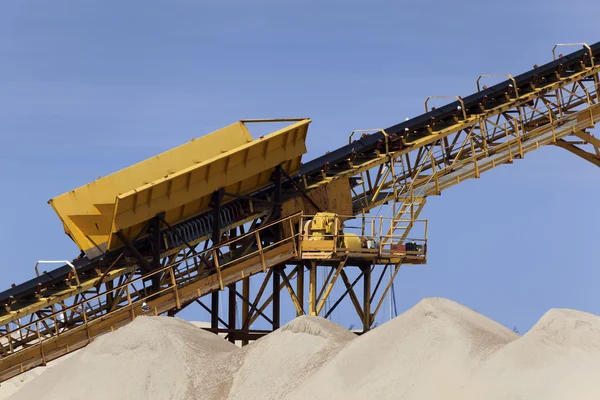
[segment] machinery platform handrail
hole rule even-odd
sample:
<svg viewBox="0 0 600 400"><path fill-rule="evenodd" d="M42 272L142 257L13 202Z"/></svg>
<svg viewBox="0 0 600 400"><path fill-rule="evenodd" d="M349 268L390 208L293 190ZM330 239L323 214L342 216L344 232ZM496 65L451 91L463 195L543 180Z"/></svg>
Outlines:
<svg viewBox="0 0 600 400"><path fill-rule="evenodd" d="M301 258L313 258L312 253L346 253L349 257L357 256L364 257L381 258L397 256L420 256L425 257L427 246L428 224L427 219L411 219L376 216L349 216L324 213L311 215L302 215L301 220L302 233L300 237ZM416 224L421 226L422 237L408 237L409 231L414 230ZM357 221L361 221L360 227L350 226L345 226L343 221ZM313 222L317 222L318 228L313 227Z"/></svg>

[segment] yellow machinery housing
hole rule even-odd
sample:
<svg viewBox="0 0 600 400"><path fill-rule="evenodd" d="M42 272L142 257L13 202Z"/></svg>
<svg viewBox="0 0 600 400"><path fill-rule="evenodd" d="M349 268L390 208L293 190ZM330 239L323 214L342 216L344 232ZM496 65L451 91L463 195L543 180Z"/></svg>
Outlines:
<svg viewBox="0 0 600 400"><path fill-rule="evenodd" d="M302 251L313 252L334 252L337 248L354 249L361 249L361 239L357 234L343 233L343 223L337 214L329 212L320 212L304 224L304 233L302 243Z"/></svg>
<svg viewBox="0 0 600 400"><path fill-rule="evenodd" d="M162 212L168 224L175 224L195 216L208 209L213 192L219 188L236 195L244 195L269 185L272 171L278 164L289 174L295 174L299 168L302 156L306 151L305 141L310 119L294 119L290 125L254 141L246 126L247 122L282 122L274 120L240 121L185 144L56 197L49 201L63 223L65 231L88 257L92 258L123 245L116 235L119 230L130 240L141 232L148 220Z"/></svg>

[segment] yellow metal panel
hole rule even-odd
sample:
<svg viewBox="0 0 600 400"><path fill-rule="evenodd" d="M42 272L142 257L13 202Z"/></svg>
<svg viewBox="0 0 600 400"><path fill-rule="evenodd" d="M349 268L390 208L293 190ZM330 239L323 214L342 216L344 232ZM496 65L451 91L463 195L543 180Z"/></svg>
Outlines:
<svg viewBox="0 0 600 400"><path fill-rule="evenodd" d="M268 184L273 168L280 163L288 173L295 173L299 168L302 155L306 152L305 141L310 120L304 119L269 135L253 140L244 122L240 121L197 139L54 198L49 201L63 223L65 231L88 256L94 256L123 245L114 236L115 232L122 229L127 237L131 238L140 231L145 221L165 211L167 222L176 223L205 211L209 206L210 194L221 186L231 193L246 194Z"/></svg>
<svg viewBox="0 0 600 400"><path fill-rule="evenodd" d="M361 239L358 235L349 233L345 233L343 237L343 247L347 249L362 249L362 246Z"/></svg>
<svg viewBox="0 0 600 400"><path fill-rule="evenodd" d="M352 205L352 193L350 189L349 179L345 178L331 180L327 185L320 186L307 192L307 196L322 210L345 216L353 214ZM290 215L301 209L306 214L313 215L319 212L304 196L296 196L283 203L282 210L282 216Z"/></svg>
<svg viewBox="0 0 600 400"><path fill-rule="evenodd" d="M302 251L334 251L334 240L305 240L301 242L301 247Z"/></svg>
<svg viewBox="0 0 600 400"><path fill-rule="evenodd" d="M112 234L107 248L111 250L122 245L114 233L120 230L125 231L127 237L133 237L142 230L146 221L161 212L165 212L165 218L171 225L190 218L207 209L215 190L224 186L226 192L242 195L255 191L270 184L272 169L281 164L288 174L295 174L298 170L302 156L306 151L305 141L309 120L303 120L259 139L166 177L157 180L118 196L111 230Z"/></svg>
<svg viewBox="0 0 600 400"><path fill-rule="evenodd" d="M83 251L106 242L112 225L116 198L121 194L160 178L219 155L234 148L252 141L252 137L243 123L237 122L228 126L119 171L56 197L49 201L63 223L66 232Z"/></svg>

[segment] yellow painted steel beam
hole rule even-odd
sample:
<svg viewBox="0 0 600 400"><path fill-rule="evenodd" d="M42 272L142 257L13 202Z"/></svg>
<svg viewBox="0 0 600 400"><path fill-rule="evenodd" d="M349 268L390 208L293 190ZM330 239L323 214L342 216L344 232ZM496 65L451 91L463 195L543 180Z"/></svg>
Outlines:
<svg viewBox="0 0 600 400"><path fill-rule="evenodd" d="M285 272L283 269L280 273L283 283L288 291L296 310L296 315L304 315L303 307L290 282ZM297 266L292 273L296 273L298 276L297 270L302 267Z"/></svg>
<svg viewBox="0 0 600 400"><path fill-rule="evenodd" d="M591 144L596 148L600 148L600 139L599 139L587 132L583 130L579 130L581 131L574 132L573 135L578 137Z"/></svg>
<svg viewBox="0 0 600 400"><path fill-rule="evenodd" d="M309 268L309 314L313 316L317 315L316 308L317 310L317 276L316 263L312 262Z"/></svg>
<svg viewBox="0 0 600 400"><path fill-rule="evenodd" d="M96 337L125 325L139 315L146 314L141 309L142 303L141 299L133 303L128 294L128 304L110 313L91 320L86 320L84 324L51 337L41 337L38 342L4 358L0 359L0 382L4 380L73 351L86 345ZM294 257L293 245L291 237L286 239L276 246L266 249L262 252L230 263L228 267L223 270L220 278L213 274L179 287L172 276L174 265L168 266L154 272L150 275L159 274L165 272L171 276L169 286L150 296L152 300L146 299L147 305L153 309L155 315L164 313L220 288L222 281L225 286L263 271L264 264L262 260L266 258L266 267L269 269ZM77 309L92 304L97 299L91 298L80 304L72 305L70 309ZM144 276L122 285L128 291L129 286L148 278ZM121 288L112 288L115 292Z"/></svg>
<svg viewBox="0 0 600 400"><path fill-rule="evenodd" d="M101 277L100 276L96 276L88 280L81 282L80 286L66 289L41 298L36 302L5 315L0 316L0 326L8 324L33 313L40 311L57 303L86 292L91 289L97 284ZM106 282L114 279L133 270L133 267L123 267L112 270L103 277Z"/></svg>
<svg viewBox="0 0 600 400"><path fill-rule="evenodd" d="M325 305L325 303L331 292L338 278L343 267L344 267L347 260L347 257L340 262L333 275L331 281L327 282L327 287L324 294L320 300L316 310L316 315L319 315L322 309Z"/></svg>
<svg viewBox="0 0 600 400"><path fill-rule="evenodd" d="M598 167L600 167L600 158L596 155L589 153L573 144L568 142L563 139L561 139L556 142L557 146L564 149L593 164Z"/></svg>
<svg viewBox="0 0 600 400"><path fill-rule="evenodd" d="M14 328L0 337L0 341L5 351L9 349L11 354L0 359L0 382L14 373L18 373L62 355L87 343L97 335L119 327L128 322L127 315L133 317L142 313L140 307L144 299L150 307L155 308L155 314L161 314L170 310L177 309L195 299L213 291L290 260L296 256L294 240L298 234L292 231L280 241L261 250L240 258L224 262L219 273L197 276L194 280L184 279L178 282L175 276L175 268L187 261L186 257L143 276L116 287L107 288L105 292L86 298L76 296L74 304L67 306L63 303L63 309L50 315L38 315L39 320L22 324L18 329ZM57 313L72 312L80 313L83 309L90 309L91 313L82 313L77 322L85 324L85 335L80 326L57 332L47 326L55 326ZM166 287L162 287L158 292L147 295L135 290L135 285L155 275L167 275ZM106 297L108 293L123 293L124 290L127 296L127 304L105 314L96 312L102 307L100 300ZM238 242L270 228L276 224L284 226L299 219L299 213L263 226L257 230L239 237L234 240ZM26 341L11 339L15 333L24 331L31 332ZM89 290L100 277L82 284ZM225 242L217 246L227 249L231 242ZM210 248L204 251L212 254L216 248ZM94 333L98 326L103 326L100 333ZM50 306L45 302L40 302L45 308ZM113 321L108 326L102 321ZM28 315L35 311L29 309Z"/></svg>
<svg viewBox="0 0 600 400"><path fill-rule="evenodd" d="M49 293L44 289L39 295L39 299L31 304L19 308L4 315L0 315L0 326L8 324L26 316L53 306L60 302L86 292L97 285L101 277L98 274L82 280L79 286L74 286L58 291L53 291ZM104 276L103 281L111 281L123 275L131 272L137 268L135 265L116 268L110 271ZM161 259L174 256L186 248L184 245L178 247L172 248L161 254ZM239 226L251 221L253 217L250 217L236 222L233 226ZM191 245L196 245L200 242L206 240L207 236L195 240L190 242Z"/></svg>

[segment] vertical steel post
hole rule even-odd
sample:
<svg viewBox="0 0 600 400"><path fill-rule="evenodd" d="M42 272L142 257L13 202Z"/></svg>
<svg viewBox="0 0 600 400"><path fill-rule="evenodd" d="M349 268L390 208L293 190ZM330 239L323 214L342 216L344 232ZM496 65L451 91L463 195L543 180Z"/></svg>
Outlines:
<svg viewBox="0 0 600 400"><path fill-rule="evenodd" d="M219 307L219 295L218 291L213 291L211 294L211 329L215 329L214 330L218 329Z"/></svg>
<svg viewBox="0 0 600 400"><path fill-rule="evenodd" d="M279 329L280 325L280 292L281 278L280 273L281 267L277 266L278 267L273 267L272 281L273 287L273 297L272 301L273 305L272 308L273 312L272 316L273 326L273 330Z"/></svg>
<svg viewBox="0 0 600 400"><path fill-rule="evenodd" d="M363 332L369 331L371 326L371 275L371 265L367 265L360 268L364 270L363 285Z"/></svg>
<svg viewBox="0 0 600 400"><path fill-rule="evenodd" d="M316 300L317 292L317 267L315 262L311 262L309 269L310 273L309 278L309 311L310 315L316 316L317 298Z"/></svg>
<svg viewBox="0 0 600 400"><path fill-rule="evenodd" d="M278 266L273 268L272 281L273 286L272 290L273 294L273 310L272 318L273 322L273 330L280 328L280 294L281 278L280 274L283 267ZM273 199L274 207L272 218L274 220L281 218L281 186L282 170L281 165L277 165L273 173L274 191ZM281 241L282 237L282 227L280 223L273 226L274 241L277 242Z"/></svg>
<svg viewBox="0 0 600 400"><path fill-rule="evenodd" d="M248 326L242 323L247 320L249 313L249 306L248 302L244 301L242 303L242 319L241 317L242 325L242 329L243 333L248 333ZM243 295L245 299L250 300L250 277L245 277L242 281L242 287ZM248 344L249 342L247 338L247 335L243 335L244 339L242 341L243 346Z"/></svg>
<svg viewBox="0 0 600 400"><path fill-rule="evenodd" d="M296 295L298 299L298 301L302 309L304 310L304 264L300 264L296 267L298 268L297 277L297 284ZM297 316L303 315L298 312L297 311Z"/></svg>
<svg viewBox="0 0 600 400"><path fill-rule="evenodd" d="M229 294L228 299L228 326L229 330L233 330L236 329L236 283L231 283L233 284L228 285L228 290ZM228 334L228 339L231 343L235 343L236 335L230 331Z"/></svg>
<svg viewBox="0 0 600 400"><path fill-rule="evenodd" d="M213 220L211 240L215 246L220 242L221 233L220 218L220 210L221 200L225 190L221 188L213 193L212 200L213 214L212 212ZM215 291L211 293L211 328L216 331L218 329L219 319L219 291ZM219 253L215 251L213 257L217 257ZM213 263L216 268L216 258Z"/></svg>

